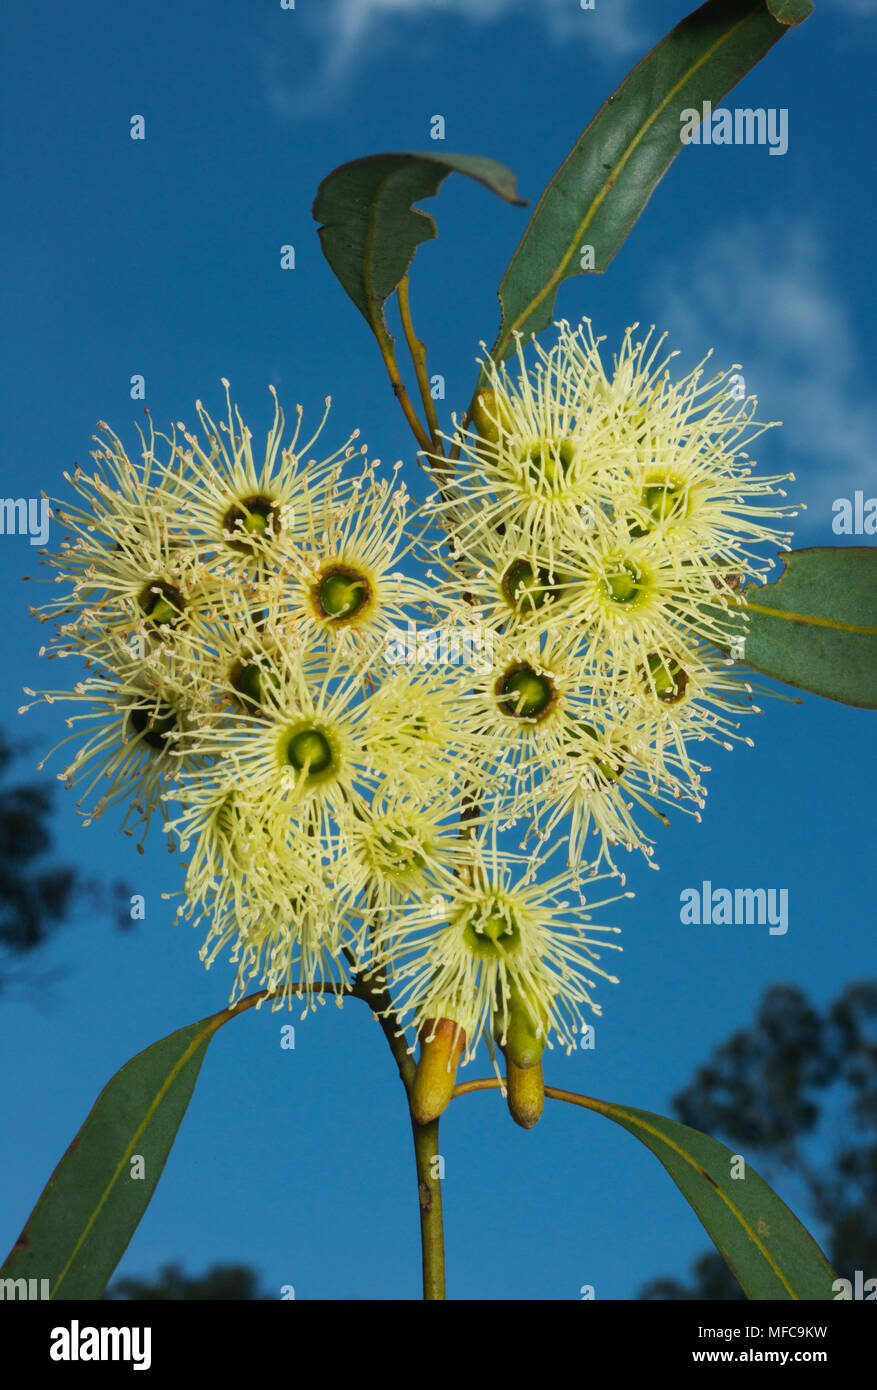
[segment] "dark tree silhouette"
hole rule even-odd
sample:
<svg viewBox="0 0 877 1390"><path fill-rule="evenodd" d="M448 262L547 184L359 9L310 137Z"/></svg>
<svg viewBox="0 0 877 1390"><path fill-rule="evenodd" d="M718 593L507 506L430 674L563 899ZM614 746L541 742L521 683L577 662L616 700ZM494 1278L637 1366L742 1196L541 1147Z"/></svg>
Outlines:
<svg viewBox="0 0 877 1390"><path fill-rule="evenodd" d="M673 1278L660 1278L645 1286L639 1295L639 1299L657 1301L675 1301L688 1300L711 1301L745 1301L745 1294L716 1249L700 1255L693 1263L689 1283L685 1284Z"/></svg>
<svg viewBox="0 0 877 1390"><path fill-rule="evenodd" d="M751 1160L771 1184L791 1172L804 1199L796 1208L808 1227L812 1223L826 1232L826 1253L840 1276L852 1280L857 1269L867 1278L877 1276L877 981L854 982L821 1014L795 986L775 985L765 992L753 1026L716 1047L709 1061L697 1069L692 1082L673 1102L676 1115L684 1123L714 1135ZM642 1290L639 1298L655 1300L740 1299L743 1292L716 1251L698 1257L687 1284L670 1277L656 1280Z"/></svg>
<svg viewBox="0 0 877 1390"><path fill-rule="evenodd" d="M0 993L10 985L33 978L19 964L46 943L52 934L81 906L113 913L119 927L131 927L127 887L119 881L108 887L80 873L76 867L52 862L53 842L50 825L54 802L55 785L41 782L11 782L9 776L17 751L0 729Z"/></svg>
<svg viewBox="0 0 877 1390"><path fill-rule="evenodd" d="M244 1300L265 1301L274 1297L260 1290L257 1272L248 1266L239 1264L217 1264L211 1267L201 1276L187 1276L179 1264L170 1263L162 1267L155 1279L122 1278L110 1287L103 1297L108 1300L153 1301L157 1300L180 1301L191 1300L214 1301Z"/></svg>

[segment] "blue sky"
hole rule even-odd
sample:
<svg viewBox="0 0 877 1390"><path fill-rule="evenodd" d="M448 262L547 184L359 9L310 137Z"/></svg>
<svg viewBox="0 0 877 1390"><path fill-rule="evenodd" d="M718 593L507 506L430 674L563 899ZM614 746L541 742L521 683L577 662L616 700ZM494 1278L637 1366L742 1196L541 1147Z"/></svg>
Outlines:
<svg viewBox="0 0 877 1390"><path fill-rule="evenodd" d="M382 150L430 148L430 117L445 116L447 149L489 155L509 163L531 203L604 97L686 9L667 0L598 0L592 12L569 0L533 5L500 0L299 0L293 11L271 4L96 3L83 12L54 4L10 15L2 71L7 212L0 233L6 315L2 495L64 494L62 471L87 458L94 422L105 418L133 450L142 404L129 398L131 375L146 377L146 402L159 428L220 406L223 375L256 435L271 422L268 383L316 424L327 392L334 400L327 436L341 441L357 425L374 456L406 459L410 487L423 496L412 445L367 327L323 261L310 208L320 179L342 161ZM796 545L833 545L831 501L859 489L874 494L877 412L871 378L876 295L872 132L855 94L870 90L877 44L875 0L822 0L809 22L783 40L725 103L789 110L789 152L773 158L763 146L685 148L606 275L566 281L556 308L570 320L587 313L612 346L635 320L667 329L686 369L713 346L718 364L738 362L765 418L785 423L762 439L758 459L768 473L794 469L807 511L797 526ZM622 983L605 998L595 1051L547 1060L549 1082L661 1112L715 1043L748 1022L768 982L795 981L824 1004L849 980L874 974L875 859L868 817L875 769L873 715L807 696L802 707L766 700L753 749L715 756L704 823L679 815L658 842L659 874L628 863L635 902L619 905ZM354 1001L298 1024L294 1052L279 1048L282 1015L253 1011L218 1034L159 1188L119 1270L144 1275L174 1257L196 1270L218 1259L251 1262L272 1291L292 1283L299 1298L411 1298L419 1295L416 1200L404 1098L383 1040L363 1005ZM654 1158L603 1119L551 1103L535 1132L518 1131L493 1093L461 1098L443 1122L449 1290L457 1298L573 1299L590 1283L599 1298L629 1298L652 1276L682 1272L707 1237ZM111 821L81 830L68 796L55 819L59 853L146 896L146 919L123 937L105 922L81 920L61 931L45 960L66 974L41 996L0 999L7 1118L0 1139L0 1244L8 1249L55 1163L110 1074L157 1037L224 1006L233 973L220 963L204 973L194 937L159 894L178 888L178 865L155 837L142 858ZM440 238L420 249L411 282L415 322L447 384L444 421L470 397L477 343L496 334L495 288L528 217L460 178L431 203ZM22 686L56 685L60 672L38 661L39 629L27 613L37 556L25 537L3 536L0 551L7 597L0 721L46 747L61 735L49 709L16 719ZM715 885L789 888L790 931L681 924L679 893L708 878ZM280 270L280 247L295 245L296 270ZM133 114L145 116L146 140L129 139Z"/></svg>

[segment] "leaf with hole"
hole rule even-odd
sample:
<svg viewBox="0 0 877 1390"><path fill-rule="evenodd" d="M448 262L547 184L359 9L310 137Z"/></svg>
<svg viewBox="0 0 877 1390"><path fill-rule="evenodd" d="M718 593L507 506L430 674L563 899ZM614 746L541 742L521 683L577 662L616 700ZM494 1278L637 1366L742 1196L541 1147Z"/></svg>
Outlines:
<svg viewBox="0 0 877 1390"><path fill-rule="evenodd" d="M455 171L478 181L508 202L521 205L514 174L505 165L488 158L467 155L403 152L378 154L358 159L338 167L321 182L313 207L323 252L340 282L383 344L393 342L385 322L385 305L408 270L419 245L437 235L434 218L411 204L437 193L446 176Z"/></svg>

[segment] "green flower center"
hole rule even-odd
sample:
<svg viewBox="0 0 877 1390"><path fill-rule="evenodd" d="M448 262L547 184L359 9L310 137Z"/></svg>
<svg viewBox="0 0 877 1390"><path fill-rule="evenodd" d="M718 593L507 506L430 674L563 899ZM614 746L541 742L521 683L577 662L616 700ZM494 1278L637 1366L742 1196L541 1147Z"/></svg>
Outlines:
<svg viewBox="0 0 877 1390"><path fill-rule="evenodd" d="M504 713L515 717L536 719L546 716L556 699L556 690L549 677L536 671L528 664L517 664L501 676L496 687L500 707Z"/></svg>
<svg viewBox="0 0 877 1390"><path fill-rule="evenodd" d="M563 482L575 457L575 446L571 439L553 440L543 440L528 450L527 457L527 469L532 480L539 482L543 481L552 487Z"/></svg>
<svg viewBox="0 0 877 1390"><path fill-rule="evenodd" d="M678 520L688 515L691 508L690 488L686 485L666 478L647 482L642 491L641 502L644 515L640 514L630 526L630 533L635 537L640 537L648 533L657 525L673 520Z"/></svg>
<svg viewBox="0 0 877 1390"><path fill-rule="evenodd" d="M618 781L624 772L623 761L615 764L599 749L579 746L573 741L567 752L572 756L584 756L589 760L599 781L608 784ZM596 727L587 724L571 723L568 732L572 735L574 740L585 737L596 742L599 736Z"/></svg>
<svg viewBox="0 0 877 1390"><path fill-rule="evenodd" d="M229 682L240 697L242 704L248 708L259 708L264 702L267 686L277 691L280 686L280 677L276 671L256 662L239 660L234 665L229 676Z"/></svg>
<svg viewBox="0 0 877 1390"><path fill-rule="evenodd" d="M602 588L604 593L612 602L622 605L633 603L638 599L645 586L645 577L643 571L630 560L617 560L605 569L602 578Z"/></svg>
<svg viewBox="0 0 877 1390"><path fill-rule="evenodd" d="M319 579L314 591L317 606L322 615L336 622L348 620L359 614L371 598L371 587L366 577L354 569L346 566L336 565L326 570Z"/></svg>
<svg viewBox="0 0 877 1390"><path fill-rule="evenodd" d="M482 959L497 959L514 952L519 948L521 941L520 930L509 909L501 904L492 904L491 908L485 907L469 920L463 930L463 940L471 952Z"/></svg>
<svg viewBox="0 0 877 1390"><path fill-rule="evenodd" d="M411 833L405 829L386 827L383 833L379 835L373 849L373 858L376 868L388 876L403 876L423 867L425 863L424 856L412 841Z"/></svg>
<svg viewBox="0 0 877 1390"><path fill-rule="evenodd" d="M688 509L687 490L683 485L668 480L650 484L644 488L642 498L643 504L657 523L685 515Z"/></svg>
<svg viewBox="0 0 877 1390"><path fill-rule="evenodd" d="M689 678L686 672L672 656L664 656L658 653L648 655L647 664L651 679L651 686L656 696L662 703L671 704L678 703L684 698Z"/></svg>
<svg viewBox="0 0 877 1390"><path fill-rule="evenodd" d="M604 757L598 757L593 760L593 766L599 780L605 783L610 784L618 781L621 777L624 769L622 764L614 764Z"/></svg>
<svg viewBox="0 0 877 1390"><path fill-rule="evenodd" d="M503 592L509 603L519 608L541 609L551 591L547 574L544 570L535 568L528 559L520 558L513 561L504 574L501 583Z"/></svg>
<svg viewBox="0 0 877 1390"><path fill-rule="evenodd" d="M186 602L180 591L174 586L162 580L151 580L144 588L138 598L139 606L152 624L158 627L162 626L175 627L183 620Z"/></svg>
<svg viewBox="0 0 877 1390"><path fill-rule="evenodd" d="M177 713L166 704L149 709L138 707L131 710L129 716L130 723L140 742L157 751L162 751L166 748L171 732L178 727Z"/></svg>
<svg viewBox="0 0 877 1390"><path fill-rule="evenodd" d="M289 737L286 748L286 761L298 771L306 771L309 776L317 776L333 768L334 756L332 746L324 731L314 727L299 730Z"/></svg>
<svg viewBox="0 0 877 1390"><path fill-rule="evenodd" d="M260 541L273 539L281 530L278 504L272 499L264 495L255 495L239 500L228 509L223 519L223 531L232 549L244 554L255 554L258 550Z"/></svg>

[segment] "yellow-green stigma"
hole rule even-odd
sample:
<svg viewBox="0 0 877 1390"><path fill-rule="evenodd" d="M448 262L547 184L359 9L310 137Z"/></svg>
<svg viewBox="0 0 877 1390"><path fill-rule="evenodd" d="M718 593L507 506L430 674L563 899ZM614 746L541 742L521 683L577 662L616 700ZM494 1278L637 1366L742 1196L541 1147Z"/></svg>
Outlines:
<svg viewBox="0 0 877 1390"><path fill-rule="evenodd" d="M170 734L179 725L176 713L168 705L161 705L156 708L150 709L139 707L132 709L129 714L129 721L139 741L156 751L163 751L167 745Z"/></svg>
<svg viewBox="0 0 877 1390"><path fill-rule="evenodd" d="M232 549L244 554L253 554L257 552L260 540L272 538L281 530L277 503L265 495L256 495L242 499L227 510L223 519L223 531Z"/></svg>
<svg viewBox="0 0 877 1390"><path fill-rule="evenodd" d="M463 930L463 939L468 948L477 956L483 959L498 959L516 951L520 945L521 939L520 930L507 906L492 900L478 907L475 914L471 915Z"/></svg>
<svg viewBox="0 0 877 1390"><path fill-rule="evenodd" d="M539 610L543 605L551 592L547 574L544 570L536 568L525 558L517 558L506 570L501 582L502 591L508 602L515 608Z"/></svg>
<svg viewBox="0 0 877 1390"><path fill-rule="evenodd" d="M152 625L159 627L175 627L183 620L186 604L184 597L176 587L162 580L151 580L140 593L138 600L139 606Z"/></svg>
<svg viewBox="0 0 877 1390"><path fill-rule="evenodd" d="M334 565L323 572L312 592L321 615L337 623L348 621L358 615L371 599L371 587L366 577L354 569L344 565Z"/></svg>
<svg viewBox="0 0 877 1390"><path fill-rule="evenodd" d="M496 688L500 707L505 714L520 718L537 719L544 718L556 701L556 690L548 676L538 672L529 665L522 663L509 668L497 681Z"/></svg>
<svg viewBox="0 0 877 1390"><path fill-rule="evenodd" d="M666 704L677 704L684 698L689 679L686 673L675 658L652 652L647 659L650 686L658 700Z"/></svg>

